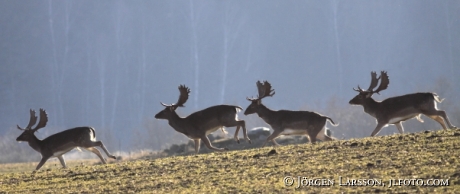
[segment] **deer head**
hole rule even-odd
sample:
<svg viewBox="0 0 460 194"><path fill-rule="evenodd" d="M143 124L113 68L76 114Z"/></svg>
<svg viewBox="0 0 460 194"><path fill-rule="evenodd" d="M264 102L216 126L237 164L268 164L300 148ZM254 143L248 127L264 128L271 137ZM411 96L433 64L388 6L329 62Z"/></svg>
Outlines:
<svg viewBox="0 0 460 194"><path fill-rule="evenodd" d="M177 107L184 107L185 102L188 100L190 89L184 85L180 85L178 88L180 92L180 95L178 100L177 103L168 105L161 102L160 102L164 107L165 105L165 109L161 111L155 115L155 118L160 119L166 119L170 117L170 115L174 113Z"/></svg>
<svg viewBox="0 0 460 194"><path fill-rule="evenodd" d="M256 84L258 89L258 94L257 98L251 98L247 97L247 100L252 102L251 103L246 109L244 113L246 115L255 113L260 105L261 105L261 100L266 97L270 97L274 95L275 94L274 89L271 89L271 85L268 81L264 81L263 83L259 81L258 80Z"/></svg>
<svg viewBox="0 0 460 194"><path fill-rule="evenodd" d="M358 84L358 89L353 88L353 90L354 90L360 93L348 102L351 104L356 105L361 105L368 99L372 97L372 95L376 93L379 94L379 92L384 90L388 88L389 82L389 78L386 71L381 71L380 77L377 78L377 76L376 72L371 72L371 83L368 89L366 90L361 89L359 85ZM377 86L379 80L380 80L380 84L376 90L372 90Z"/></svg>
<svg viewBox="0 0 460 194"><path fill-rule="evenodd" d="M18 129L23 131L23 133L15 140L18 141L28 141L32 139L32 138L36 138L34 134L37 130L46 126L48 119L46 111L42 109L40 109L40 120L36 127L32 129L32 126L35 125L35 124L37 120L37 116L35 116L35 111L31 109L30 110L30 118L29 123L26 128L21 128L18 124L17 127Z"/></svg>

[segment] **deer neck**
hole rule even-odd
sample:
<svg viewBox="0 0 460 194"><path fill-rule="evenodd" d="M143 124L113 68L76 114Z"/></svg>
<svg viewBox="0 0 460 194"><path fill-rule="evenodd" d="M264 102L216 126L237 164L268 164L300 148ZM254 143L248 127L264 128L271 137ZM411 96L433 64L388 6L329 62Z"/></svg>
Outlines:
<svg viewBox="0 0 460 194"><path fill-rule="evenodd" d="M259 107L256 112L260 118L261 118L266 122L268 123L273 120L270 118L272 117L275 111L272 110L268 108L262 104L260 104Z"/></svg>
<svg viewBox="0 0 460 194"><path fill-rule="evenodd" d="M376 113L380 110L380 102L375 101L374 99L370 97L365 100L363 104L362 103L365 112L374 117L376 117Z"/></svg>
<svg viewBox="0 0 460 194"><path fill-rule="evenodd" d="M178 132L185 134L184 132L187 131L185 130L188 125L187 124L185 121L185 119L178 116L176 112L175 111L170 118L168 120L169 125Z"/></svg>
<svg viewBox="0 0 460 194"><path fill-rule="evenodd" d="M27 141L30 147L37 151L37 152L41 152L41 146L40 146L42 141L40 140L34 135L31 139Z"/></svg>

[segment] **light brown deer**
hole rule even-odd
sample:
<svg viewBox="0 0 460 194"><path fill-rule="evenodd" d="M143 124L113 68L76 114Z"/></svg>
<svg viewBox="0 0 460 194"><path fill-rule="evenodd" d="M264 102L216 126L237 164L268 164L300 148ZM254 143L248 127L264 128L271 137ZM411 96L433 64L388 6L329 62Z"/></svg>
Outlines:
<svg viewBox="0 0 460 194"><path fill-rule="evenodd" d="M377 119L377 125L371 135L372 136L377 135L382 128L390 124L395 125L400 133L404 133L404 129L402 125L403 122L414 117L421 122L424 121L419 117L423 114L436 121L445 129L448 129L444 122L446 122L449 128L457 128L451 124L445 112L437 109L437 105L436 102L440 103L444 100L439 98L438 94L432 93L416 93L388 98L380 102L373 99L372 95L388 88L389 82L389 78L386 71L382 71L378 79L376 72L371 72L371 84L367 90L362 90L358 85L358 89L352 89L360 93L348 102L352 105L359 105L363 106L365 112ZM377 85L380 79L380 84L376 90L373 90Z"/></svg>
<svg viewBox="0 0 460 194"><path fill-rule="evenodd" d="M50 136L42 140L40 140L34 135L37 130L46 126L48 119L47 114L44 109L40 109L40 121L33 130L32 127L37 122L37 116L35 116L35 111L31 109L30 112L30 121L26 128L22 128L17 125L17 129L24 131L15 141L22 142L20 141L28 142L29 146L41 154L42 158L36 168L38 171L50 157L57 157L64 168L67 168L63 155L75 148L81 147L96 154L105 165L106 161L96 147L97 146L101 147L110 158L116 159L117 158L109 153L101 141L96 141L96 136L94 128L90 127L77 127L60 132Z"/></svg>
<svg viewBox="0 0 460 194"><path fill-rule="evenodd" d="M271 140L276 146L280 146L275 140L278 136L285 135L306 135L310 142L315 143L317 139L324 141L330 141L336 139L326 134L327 127L325 122L329 121L333 126L337 126L331 118L319 114L315 112L305 111L301 111L281 110L275 111L268 108L262 104L262 99L266 97L272 97L275 93L273 89L271 89L271 84L265 80L262 84L259 80L256 84L258 89L258 98L247 98L251 103L244 113L246 115L256 113L268 124L269 124L274 131L266 140L262 147L264 147Z"/></svg>
<svg viewBox="0 0 460 194"><path fill-rule="evenodd" d="M222 151L229 150L226 148L217 148L213 146L207 136L209 134L221 129L224 131L224 127L237 127L235 133L234 138L239 144L238 133L241 127L243 130L244 137L250 144L251 142L248 136L244 120L238 120L237 113L243 109L239 106L227 105L220 105L212 106L202 110L193 113L186 117L180 117L176 112L177 107L183 107L184 103L188 100L190 89L184 85L179 86L180 95L177 103L169 105L161 103L166 108L155 115L155 119L164 119L168 120L169 125L177 131L185 135L189 138L194 140L195 144L195 152L198 153L200 148L200 139L210 149L217 151Z"/></svg>

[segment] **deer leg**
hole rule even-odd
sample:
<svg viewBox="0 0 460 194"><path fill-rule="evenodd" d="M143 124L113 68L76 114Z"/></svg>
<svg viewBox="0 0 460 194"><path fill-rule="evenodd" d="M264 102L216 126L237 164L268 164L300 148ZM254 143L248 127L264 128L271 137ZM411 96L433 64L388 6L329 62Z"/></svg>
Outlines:
<svg viewBox="0 0 460 194"><path fill-rule="evenodd" d="M451 124L446 113L442 110L438 110L436 109L436 105L435 105L431 107L429 107L426 111L425 109L422 113L427 116L431 118L439 123L443 126L444 129L447 129L444 124L441 124L442 123L447 123L449 129L450 128L458 128ZM440 119L436 119L433 117L440 117L444 120L442 121L437 121Z"/></svg>
<svg viewBox="0 0 460 194"><path fill-rule="evenodd" d="M238 133L240 129L240 125L239 124L236 128L236 130L234 136L235 142L236 140L239 145L240 142L238 137Z"/></svg>
<svg viewBox="0 0 460 194"><path fill-rule="evenodd" d="M106 153L108 157L115 159L117 158L113 155L109 153L109 152L101 141L94 141L96 142L88 141L90 142L85 142L84 145L80 146L86 148L95 147L97 146L102 148L105 153Z"/></svg>
<svg viewBox="0 0 460 194"><path fill-rule="evenodd" d="M271 140L273 141L271 142L273 142L275 146L282 146L280 144L276 142L276 138Z"/></svg>
<svg viewBox="0 0 460 194"><path fill-rule="evenodd" d="M326 134L326 129L327 131L326 127L323 127L319 133L317 134L316 138L321 140L324 141L331 141L334 139Z"/></svg>
<svg viewBox="0 0 460 194"><path fill-rule="evenodd" d="M236 121L236 124L231 126L225 126L228 127L232 127L236 125L236 127L237 127L235 132L234 139L238 142L236 143L240 143L239 139L238 138L238 133L241 127L243 129L243 133L245 140L249 142L251 145L252 143L247 134L247 130L245 126L245 121L243 120L238 120L240 121Z"/></svg>
<svg viewBox="0 0 460 194"><path fill-rule="evenodd" d="M317 139L321 139L322 141L332 141L336 139L332 137L327 135L327 134L322 135L321 137L318 137L319 136L320 136L319 133L317 137L317 138ZM322 137L322 139L320 138Z"/></svg>
<svg viewBox="0 0 460 194"><path fill-rule="evenodd" d="M371 137L372 137L378 134L382 128L386 125L386 123L382 123L378 122L378 123L371 135Z"/></svg>
<svg viewBox="0 0 460 194"><path fill-rule="evenodd" d="M51 156L43 156L42 154L42 158L36 168L36 170L39 170Z"/></svg>
<svg viewBox="0 0 460 194"><path fill-rule="evenodd" d="M221 130L225 137L227 135L228 133L225 128L226 127L221 127Z"/></svg>
<svg viewBox="0 0 460 194"><path fill-rule="evenodd" d="M311 143L314 144L316 143L317 139L315 136L310 136Z"/></svg>
<svg viewBox="0 0 460 194"><path fill-rule="evenodd" d="M252 143L251 141L247 134L247 130L245 126L245 122L246 121L242 120L237 122L241 123L240 124L243 130L244 137L246 141L248 141L251 145Z"/></svg>
<svg viewBox="0 0 460 194"><path fill-rule="evenodd" d="M205 134L202 138L201 136L201 139L208 148L216 151L225 151L229 149L226 148L217 148L211 145L211 144L207 136Z"/></svg>
<svg viewBox="0 0 460 194"><path fill-rule="evenodd" d="M84 148L87 150L97 155L100 159L103 164L106 164L106 161L103 157L98 149L94 147L90 147L88 148Z"/></svg>
<svg viewBox="0 0 460 194"><path fill-rule="evenodd" d="M109 153L109 152L101 141L97 141L98 144L100 144L100 146L106 154L107 156L111 158L116 159L116 156L113 155Z"/></svg>
<svg viewBox="0 0 460 194"><path fill-rule="evenodd" d="M63 168L67 168L65 160L63 156L64 155L59 155L61 156L57 156L58 159L63 167Z"/></svg>
<svg viewBox="0 0 460 194"><path fill-rule="evenodd" d="M449 127L450 128L452 129L457 128L457 127L451 124L446 113L444 112L446 111L438 110L436 111L436 115L440 116L441 117L442 117ZM447 129L446 127L445 129Z"/></svg>
<svg viewBox="0 0 460 194"><path fill-rule="evenodd" d="M200 139L194 139L195 145L195 153L198 154L200 147Z"/></svg>
<svg viewBox="0 0 460 194"><path fill-rule="evenodd" d="M263 147L265 147L266 143L270 142L268 141L273 141L273 142L276 146L280 146L280 144L279 144L275 141L275 137L276 138L281 134L282 130L274 130L274 132L270 135L268 136L266 140L262 146Z"/></svg>
<svg viewBox="0 0 460 194"><path fill-rule="evenodd" d="M403 134L404 133L404 129L402 123L403 122L399 122L394 124L397 128L400 133Z"/></svg>
<svg viewBox="0 0 460 194"><path fill-rule="evenodd" d="M445 126L444 120L441 116L437 116L435 115L433 116L427 116L430 118L434 120L440 124L443 128L443 129L447 129L446 124Z"/></svg>

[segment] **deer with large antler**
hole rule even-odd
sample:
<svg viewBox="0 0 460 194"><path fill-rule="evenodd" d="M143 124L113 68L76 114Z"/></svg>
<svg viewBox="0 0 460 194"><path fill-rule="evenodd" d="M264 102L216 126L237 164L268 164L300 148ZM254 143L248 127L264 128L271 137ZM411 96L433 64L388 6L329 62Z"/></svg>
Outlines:
<svg viewBox="0 0 460 194"><path fill-rule="evenodd" d="M183 85L179 86L180 95L177 103L168 105L160 102L166 108L155 115L155 119L164 119L168 120L170 126L179 132L194 140L195 144L195 152L198 153L200 148L200 139L210 149L217 151L222 151L229 150L226 148L217 148L213 146L207 136L209 134L221 129L224 131L224 127L237 127L235 133L234 138L239 144L238 133L241 127L243 130L244 137L250 144L251 142L248 136L244 120L238 120L237 113L243 109L239 106L227 105L220 105L212 106L202 110L193 113L186 117L180 117L176 112L177 107L183 107L185 102L188 100L190 89Z"/></svg>
<svg viewBox="0 0 460 194"><path fill-rule="evenodd" d="M371 135L372 136L377 135L382 128L390 124L395 125L400 133L404 133L404 129L402 125L403 122L414 117L421 122L424 122L420 117L422 113L437 122L445 129L448 129L444 122L446 122L449 128L457 128L451 124L445 112L437 109L436 102L440 103L444 100L439 98L438 94L432 93L416 93L388 98L380 102L373 100L372 95L388 88L389 82L389 78L386 71L382 71L378 79L376 72L371 72L371 83L368 89L366 90L361 89L358 84L358 89L352 89L360 93L348 102L353 105L360 105L364 107L364 111L375 118L377 121L377 125ZM380 79L380 84L378 88L377 85ZM376 86L377 89L373 90Z"/></svg>
<svg viewBox="0 0 460 194"><path fill-rule="evenodd" d="M262 147L264 147L271 140L276 146L280 146L274 139L282 135L306 135L310 142L315 143L317 139L324 141L330 141L336 139L327 135L326 130L327 130L326 123L328 120L333 126L337 126L331 118L319 114L315 112L305 111L301 111L281 110L275 111L268 108L262 104L262 99L266 97L272 97L275 93L273 89L271 89L271 84L265 80L262 84L259 80L256 84L258 89L258 98L247 98L251 103L244 113L246 115L256 113L268 124L269 124L274 131L271 135L269 135Z"/></svg>
<svg viewBox="0 0 460 194"><path fill-rule="evenodd" d="M110 158L116 159L117 158L109 153L101 141L96 141L96 136L94 128L90 127L77 127L60 132L50 136L42 140L39 139L34 135L37 130L46 126L48 119L46 111L40 108L40 119L38 124L33 128L31 127L37 123L37 116L35 116L35 111L31 109L30 112L30 118L29 123L26 128L22 128L17 125L17 129L24 131L15 141L22 142L20 141L28 142L29 146L41 154L42 158L36 168L38 171L50 157L57 157L64 168L67 168L63 155L75 148L79 148L80 147L92 152L97 155L104 164L106 164L106 160L105 160L96 146L101 147Z"/></svg>

